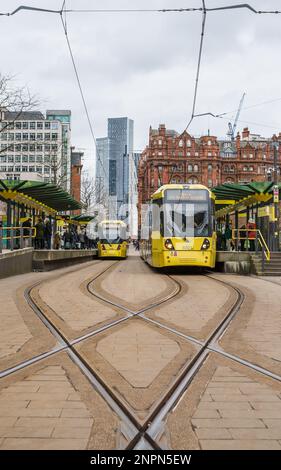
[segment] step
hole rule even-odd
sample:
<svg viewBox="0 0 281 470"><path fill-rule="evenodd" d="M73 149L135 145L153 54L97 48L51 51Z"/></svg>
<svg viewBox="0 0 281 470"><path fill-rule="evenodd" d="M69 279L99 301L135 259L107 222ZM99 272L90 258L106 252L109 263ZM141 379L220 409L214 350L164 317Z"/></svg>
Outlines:
<svg viewBox="0 0 281 470"><path fill-rule="evenodd" d="M273 273L267 272L263 272L259 271L255 273L258 276L268 276L277 277L281 277L281 271L279 272Z"/></svg>

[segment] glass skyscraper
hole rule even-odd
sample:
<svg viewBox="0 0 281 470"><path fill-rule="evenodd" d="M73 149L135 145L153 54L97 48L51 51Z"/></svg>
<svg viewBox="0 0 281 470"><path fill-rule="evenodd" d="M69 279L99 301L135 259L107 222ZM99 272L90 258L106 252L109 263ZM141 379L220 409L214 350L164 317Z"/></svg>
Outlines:
<svg viewBox="0 0 281 470"><path fill-rule="evenodd" d="M134 125L134 121L126 117L122 118L108 118L108 137L97 139L96 175L97 181L102 181L104 187L107 191L109 196L116 197L118 210L122 204L129 204L129 171L130 173L129 156L133 153Z"/></svg>
<svg viewBox="0 0 281 470"><path fill-rule="evenodd" d="M114 171L116 176L115 178L116 184L115 192L117 199L117 204L118 208L123 204L128 204L129 200L129 155L133 152L134 128L134 121L125 117L123 118L108 118L108 137L112 143L110 151L110 159L112 162L112 179L113 181Z"/></svg>

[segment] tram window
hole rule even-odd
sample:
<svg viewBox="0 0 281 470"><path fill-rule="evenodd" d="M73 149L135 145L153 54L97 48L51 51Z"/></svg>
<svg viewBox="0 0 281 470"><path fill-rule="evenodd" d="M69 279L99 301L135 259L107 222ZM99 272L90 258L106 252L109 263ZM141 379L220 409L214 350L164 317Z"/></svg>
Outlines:
<svg viewBox="0 0 281 470"><path fill-rule="evenodd" d="M209 235L209 215L208 204L202 203L197 203L195 204L182 204L178 207L180 205L167 204L165 209L165 236L178 237L201 237Z"/></svg>

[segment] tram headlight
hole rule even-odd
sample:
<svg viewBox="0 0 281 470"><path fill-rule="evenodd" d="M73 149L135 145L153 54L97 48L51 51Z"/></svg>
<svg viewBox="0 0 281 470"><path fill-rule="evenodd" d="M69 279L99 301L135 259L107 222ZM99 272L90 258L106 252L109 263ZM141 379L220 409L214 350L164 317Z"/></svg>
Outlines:
<svg viewBox="0 0 281 470"><path fill-rule="evenodd" d="M210 248L210 241L208 239L204 239L203 244L202 242L201 250L206 250Z"/></svg>
<svg viewBox="0 0 281 470"><path fill-rule="evenodd" d="M166 239L164 245L166 249L170 250L174 250L174 247L172 241L170 239Z"/></svg>

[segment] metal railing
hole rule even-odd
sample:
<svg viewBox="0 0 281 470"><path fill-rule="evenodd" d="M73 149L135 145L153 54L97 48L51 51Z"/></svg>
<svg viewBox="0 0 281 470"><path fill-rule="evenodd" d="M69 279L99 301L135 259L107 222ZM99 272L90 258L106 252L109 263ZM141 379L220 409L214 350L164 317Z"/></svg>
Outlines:
<svg viewBox="0 0 281 470"><path fill-rule="evenodd" d="M36 227L12 227L0 226L0 254L3 250L3 241L9 241L9 247L8 249L12 251L16 248L24 248L32 245L32 239L36 237ZM29 235L24 235L27 231Z"/></svg>
<svg viewBox="0 0 281 470"><path fill-rule="evenodd" d="M262 270L264 270L265 260L270 261L271 257L271 253L267 244L260 230L256 229L245 228L245 229L239 228L241 229L232 229L232 239L237 241L237 243L242 240L246 241L249 248L250 248L250 242L254 240L255 248L255 253L258 254L259 246L261 247L262 261ZM250 233L255 233L255 238L249 236ZM241 237L241 233L245 233L245 237ZM244 251L250 251L247 247Z"/></svg>

